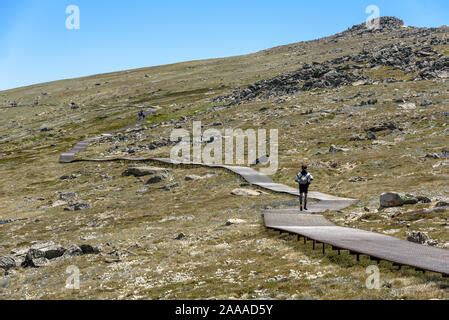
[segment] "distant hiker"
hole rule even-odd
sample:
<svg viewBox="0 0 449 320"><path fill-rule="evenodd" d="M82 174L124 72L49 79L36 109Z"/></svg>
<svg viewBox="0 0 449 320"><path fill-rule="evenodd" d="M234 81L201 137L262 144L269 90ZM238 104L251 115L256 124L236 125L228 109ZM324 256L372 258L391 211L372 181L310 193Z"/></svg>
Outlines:
<svg viewBox="0 0 449 320"><path fill-rule="evenodd" d="M301 173L300 171L294 180L299 184L299 187L300 210L303 211L303 202L304 204L304 210L308 210L307 206L307 202L308 190L311 183L314 179L312 175L307 171L307 167L306 165L302 165Z"/></svg>
<svg viewBox="0 0 449 320"><path fill-rule="evenodd" d="M139 110L138 117L138 121L144 121L146 117L146 116L143 110L141 110L140 112Z"/></svg>

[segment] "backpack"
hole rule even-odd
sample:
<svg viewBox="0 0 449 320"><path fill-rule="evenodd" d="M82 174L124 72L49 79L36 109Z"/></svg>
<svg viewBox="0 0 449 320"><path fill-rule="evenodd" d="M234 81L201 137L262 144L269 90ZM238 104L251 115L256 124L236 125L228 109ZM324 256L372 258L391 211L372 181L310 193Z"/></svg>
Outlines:
<svg viewBox="0 0 449 320"><path fill-rule="evenodd" d="M297 176L297 182L301 185L305 185L309 184L309 175L307 174L305 175L301 174Z"/></svg>

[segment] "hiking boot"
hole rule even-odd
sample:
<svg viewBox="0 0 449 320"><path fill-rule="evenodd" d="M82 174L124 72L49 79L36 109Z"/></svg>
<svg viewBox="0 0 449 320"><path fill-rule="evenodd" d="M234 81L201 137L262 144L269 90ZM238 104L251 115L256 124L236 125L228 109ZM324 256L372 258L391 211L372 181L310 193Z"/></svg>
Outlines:
<svg viewBox="0 0 449 320"><path fill-rule="evenodd" d="M303 210L303 208L301 206L300 209L301 213Z"/></svg>
<svg viewBox="0 0 449 320"><path fill-rule="evenodd" d="M303 208L305 209L303 210L308 211L308 208L306 207Z"/></svg>

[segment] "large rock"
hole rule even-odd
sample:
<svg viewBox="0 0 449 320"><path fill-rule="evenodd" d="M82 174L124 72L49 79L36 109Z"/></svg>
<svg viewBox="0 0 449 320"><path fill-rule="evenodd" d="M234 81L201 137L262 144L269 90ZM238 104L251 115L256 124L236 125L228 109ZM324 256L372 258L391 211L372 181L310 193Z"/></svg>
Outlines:
<svg viewBox="0 0 449 320"><path fill-rule="evenodd" d="M37 250L42 252L44 257L49 260L51 260L63 256L66 250L65 248L52 242L43 242L45 243L40 243L32 245L30 249L31 250Z"/></svg>
<svg viewBox="0 0 449 320"><path fill-rule="evenodd" d="M0 257L0 269L7 271L16 267L16 262L14 258L5 256L6 257Z"/></svg>
<svg viewBox="0 0 449 320"><path fill-rule="evenodd" d="M154 167L131 167L124 171L122 175L125 176L131 176L140 177L154 175L166 175L170 173L169 169Z"/></svg>
<svg viewBox="0 0 449 320"><path fill-rule="evenodd" d="M92 254L96 254L100 253L100 249L91 245L85 244L83 244L79 246L79 247L84 255Z"/></svg>
<svg viewBox="0 0 449 320"><path fill-rule="evenodd" d="M48 264L49 260L45 258L45 254L43 251L35 249L30 249L26 255L25 259L22 264L22 267L27 268L39 268L44 266Z"/></svg>
<svg viewBox="0 0 449 320"><path fill-rule="evenodd" d="M398 193L394 193L390 192L391 193L383 193L380 198L380 206L383 208L396 207L404 205L401 197Z"/></svg>
<svg viewBox="0 0 449 320"><path fill-rule="evenodd" d="M380 206L383 208L398 207L409 204L416 204L419 202L418 198L414 197L413 195L407 194L406 195L398 193L393 192L389 192L387 193L383 193L380 197Z"/></svg>
<svg viewBox="0 0 449 320"><path fill-rule="evenodd" d="M404 194L406 195L401 195L402 200L404 205L413 205L419 203L419 199L413 195L409 194Z"/></svg>
<svg viewBox="0 0 449 320"><path fill-rule="evenodd" d="M79 246L75 245L70 245L72 246L69 246L64 254L64 256L68 257L72 257L79 256L83 255L83 251L82 250Z"/></svg>
<svg viewBox="0 0 449 320"><path fill-rule="evenodd" d="M64 248L51 242L47 242L43 243L39 243L35 244L26 252L25 257L21 265L22 267L26 268L30 267L33 268L37 268L42 267L48 264L52 260L63 256L66 251Z"/></svg>
<svg viewBox="0 0 449 320"><path fill-rule="evenodd" d="M236 196L244 196L248 197L255 196L260 196L261 194L261 192L259 191L248 189L238 188L240 189L234 189L231 193Z"/></svg>

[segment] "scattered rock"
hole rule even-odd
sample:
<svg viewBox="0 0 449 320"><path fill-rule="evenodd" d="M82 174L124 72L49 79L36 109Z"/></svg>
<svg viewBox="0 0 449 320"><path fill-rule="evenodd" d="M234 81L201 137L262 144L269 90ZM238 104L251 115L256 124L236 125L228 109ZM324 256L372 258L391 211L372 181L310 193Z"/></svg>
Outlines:
<svg viewBox="0 0 449 320"><path fill-rule="evenodd" d="M45 254L43 251L35 249L30 249L27 253L25 257L25 260L23 261L21 266L24 268L39 268L44 266L48 264L49 263L48 259L45 258Z"/></svg>
<svg viewBox="0 0 449 320"><path fill-rule="evenodd" d="M189 175L185 177L185 181L195 181L207 179L212 178L216 176L216 174L207 174L203 176L193 175Z"/></svg>
<svg viewBox="0 0 449 320"><path fill-rule="evenodd" d="M91 205L89 203L83 202L77 202L70 205L63 210L68 211L79 211L91 209Z"/></svg>
<svg viewBox="0 0 449 320"><path fill-rule="evenodd" d="M85 244L83 244L78 247L81 249L83 255L96 254L100 253L100 251L98 247L95 247L91 245Z"/></svg>
<svg viewBox="0 0 449 320"><path fill-rule="evenodd" d="M13 222L13 220L9 219L5 219L7 220L0 220L0 226L3 225L9 224Z"/></svg>
<svg viewBox="0 0 449 320"><path fill-rule="evenodd" d="M367 178L358 176L354 177L351 177L348 181L352 183L360 182L364 182L367 181Z"/></svg>
<svg viewBox="0 0 449 320"><path fill-rule="evenodd" d="M419 199L413 195L409 194L404 194L406 195L401 195L402 200L404 205L413 205L419 203Z"/></svg>
<svg viewBox="0 0 449 320"><path fill-rule="evenodd" d="M365 85L369 83L367 80L359 80L357 81L353 83L352 82L352 86L356 87Z"/></svg>
<svg viewBox="0 0 449 320"><path fill-rule="evenodd" d="M355 134L350 137L350 141L362 141L366 140L364 136L359 134Z"/></svg>
<svg viewBox="0 0 449 320"><path fill-rule="evenodd" d="M122 176L131 176L140 177L154 175L166 175L170 173L169 169L154 167L132 167L123 172Z"/></svg>
<svg viewBox="0 0 449 320"><path fill-rule="evenodd" d="M433 101L428 99L425 99L421 100L421 101L419 105L422 107L424 107L431 106L433 103Z"/></svg>
<svg viewBox="0 0 449 320"><path fill-rule="evenodd" d="M69 107L73 110L79 109L79 106L74 102L70 102L69 105Z"/></svg>
<svg viewBox="0 0 449 320"><path fill-rule="evenodd" d="M179 233L175 238L175 240L182 240L186 238L186 235L183 233Z"/></svg>
<svg viewBox="0 0 449 320"><path fill-rule="evenodd" d="M196 175L189 175L185 177L185 181L195 181L202 180L203 178L203 177Z"/></svg>
<svg viewBox="0 0 449 320"><path fill-rule="evenodd" d="M399 107L404 110L412 110L416 109L416 107L415 103L402 103L404 104L400 104Z"/></svg>
<svg viewBox="0 0 449 320"><path fill-rule="evenodd" d="M54 208L67 205L68 203L66 201L62 200L58 200L54 202L53 201L52 207Z"/></svg>
<svg viewBox="0 0 449 320"><path fill-rule="evenodd" d="M338 147L334 145L332 145L329 149L329 153L333 153L348 152L349 150L350 149Z"/></svg>
<svg viewBox="0 0 449 320"><path fill-rule="evenodd" d="M378 101L377 99L370 99L366 101L361 101L359 104L360 107L369 106L375 105L379 102Z"/></svg>
<svg viewBox="0 0 449 320"><path fill-rule="evenodd" d="M80 176L75 174L71 174L69 175L64 175L60 177L60 180L74 180L78 178Z"/></svg>
<svg viewBox="0 0 449 320"><path fill-rule="evenodd" d="M429 153L431 154L426 154L425 158L430 159L440 159L440 155L436 153Z"/></svg>
<svg viewBox="0 0 449 320"><path fill-rule="evenodd" d="M156 175L152 177L148 180L147 179L146 185L156 184L160 183L165 180L166 180L166 176L162 175Z"/></svg>
<svg viewBox="0 0 449 320"><path fill-rule="evenodd" d="M449 207L449 202L445 201L438 201L435 205L434 207L437 208Z"/></svg>
<svg viewBox="0 0 449 320"><path fill-rule="evenodd" d="M171 191L176 188L179 187L179 184L176 182L169 184L162 187L161 189L165 191Z"/></svg>
<svg viewBox="0 0 449 320"><path fill-rule="evenodd" d="M58 192L59 196L59 200L61 200L67 202L69 202L78 199L78 195L76 193L72 192Z"/></svg>
<svg viewBox="0 0 449 320"><path fill-rule="evenodd" d="M438 245L438 242L437 241L430 238L428 234L423 232L417 231L412 231L407 233L407 239L408 241L424 245L430 246L434 246Z"/></svg>
<svg viewBox="0 0 449 320"><path fill-rule="evenodd" d="M386 123L379 124L375 126L368 129L367 132L369 131L373 133L390 130L392 131L395 130L402 130L394 123L390 122L386 122Z"/></svg>
<svg viewBox="0 0 449 320"><path fill-rule="evenodd" d="M367 131L367 139L370 140L376 140L377 138L377 137L374 132L370 131Z"/></svg>
<svg viewBox="0 0 449 320"><path fill-rule="evenodd" d="M234 189L231 193L232 195L239 196L243 196L247 197L254 196L260 196L262 193L259 191L249 189L237 188L239 189Z"/></svg>
<svg viewBox="0 0 449 320"><path fill-rule="evenodd" d="M74 257L75 256L79 256L83 255L83 251L82 250L79 246L75 245L70 245L72 246L69 246L64 254L64 256Z"/></svg>
<svg viewBox="0 0 449 320"><path fill-rule="evenodd" d="M234 225L238 225L247 223L247 221L242 219L229 219L226 223L225 225L228 226Z"/></svg>
<svg viewBox="0 0 449 320"><path fill-rule="evenodd" d="M427 204L432 202L433 201L429 198L424 196L416 196L416 197L420 203L422 203Z"/></svg>
<svg viewBox="0 0 449 320"><path fill-rule="evenodd" d="M39 128L40 133L41 132L49 132L53 130L51 127L45 124L43 125Z"/></svg>
<svg viewBox="0 0 449 320"><path fill-rule="evenodd" d="M5 256L6 257L0 257L0 269L7 271L16 267L16 262L14 258Z"/></svg>

